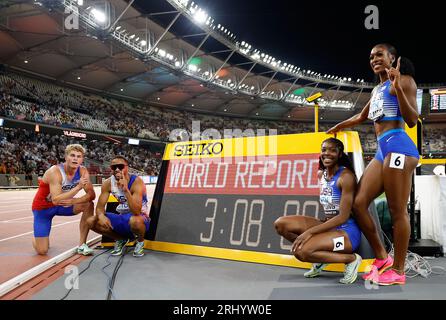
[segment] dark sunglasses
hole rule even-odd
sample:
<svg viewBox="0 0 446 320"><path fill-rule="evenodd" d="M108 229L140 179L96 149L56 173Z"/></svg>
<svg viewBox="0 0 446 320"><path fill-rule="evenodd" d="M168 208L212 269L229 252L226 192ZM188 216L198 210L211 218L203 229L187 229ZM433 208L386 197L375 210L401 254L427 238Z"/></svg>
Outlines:
<svg viewBox="0 0 446 320"><path fill-rule="evenodd" d="M121 171L128 165L122 164L113 164L115 165L110 165L110 167L113 171L117 169L121 170Z"/></svg>

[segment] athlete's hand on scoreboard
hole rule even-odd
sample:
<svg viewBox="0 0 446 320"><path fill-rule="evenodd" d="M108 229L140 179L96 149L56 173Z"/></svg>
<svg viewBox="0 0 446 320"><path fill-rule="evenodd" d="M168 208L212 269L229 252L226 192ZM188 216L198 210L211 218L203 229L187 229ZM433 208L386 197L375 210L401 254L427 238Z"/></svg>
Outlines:
<svg viewBox="0 0 446 320"><path fill-rule="evenodd" d="M313 234L307 231L297 237L292 246L292 247L291 251L294 255L298 249L299 251L305 243L313 236Z"/></svg>
<svg viewBox="0 0 446 320"><path fill-rule="evenodd" d="M327 134L335 134L340 131L340 127L339 129L338 125L336 125L326 131Z"/></svg>

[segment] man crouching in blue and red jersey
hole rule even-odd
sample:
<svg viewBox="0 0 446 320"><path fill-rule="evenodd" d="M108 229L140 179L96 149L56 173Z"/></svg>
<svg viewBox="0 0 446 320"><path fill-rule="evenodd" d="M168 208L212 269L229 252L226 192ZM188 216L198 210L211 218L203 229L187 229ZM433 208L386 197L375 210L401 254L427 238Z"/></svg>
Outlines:
<svg viewBox="0 0 446 320"><path fill-rule="evenodd" d="M83 213L80 222L80 243L76 253L86 255L91 255L93 251L86 243L89 230L87 223L87 219L93 215L95 194L87 169L81 165L83 161L86 150L79 144L69 144L65 150L65 163L55 165L48 169L39 181L39 187L32 204L32 209L34 217L34 231L33 246L37 253L41 255L47 254L49 247L49 236L52 224L52 220L54 216L71 216ZM73 197L82 189L87 193L83 196L78 198Z"/></svg>
<svg viewBox="0 0 446 320"><path fill-rule="evenodd" d="M112 159L110 167L113 172L112 176L104 181L101 188L101 191L96 208L96 215L88 219L87 223L92 230L98 233L109 237L116 240L114 248L110 255L120 255L124 252L125 245L136 237L136 243L133 256L140 257L144 255L144 236L149 227L150 220L148 210L148 204L146 192L146 187L142 179L135 175L129 175L128 170L128 162L123 156L116 156ZM119 203L116 209L118 214L106 212L106 206L111 193Z"/></svg>

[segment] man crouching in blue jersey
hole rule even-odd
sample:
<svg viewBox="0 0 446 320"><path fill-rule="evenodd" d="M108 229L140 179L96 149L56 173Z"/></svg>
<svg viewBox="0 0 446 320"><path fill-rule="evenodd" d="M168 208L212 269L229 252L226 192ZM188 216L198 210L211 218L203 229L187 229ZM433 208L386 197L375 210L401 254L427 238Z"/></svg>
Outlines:
<svg viewBox="0 0 446 320"><path fill-rule="evenodd" d="M101 188L101 193L97 204L95 216L91 217L87 222L90 228L97 233L104 235L116 240L112 255L121 255L127 243L136 236L136 243L133 256L140 257L144 255L144 236L149 227L150 220L148 212L146 189L145 185L142 179L135 175L129 175L128 170L128 162L123 156L115 156L111 162L110 167L113 173L112 176L104 181ZM118 214L105 212L105 208L111 193L119 203L116 209Z"/></svg>

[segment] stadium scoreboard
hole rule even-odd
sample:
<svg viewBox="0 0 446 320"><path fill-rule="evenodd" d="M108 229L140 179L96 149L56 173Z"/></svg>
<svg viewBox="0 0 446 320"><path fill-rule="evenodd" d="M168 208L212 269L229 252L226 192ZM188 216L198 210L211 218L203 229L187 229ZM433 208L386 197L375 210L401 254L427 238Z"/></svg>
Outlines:
<svg viewBox="0 0 446 320"><path fill-rule="evenodd" d="M273 222L281 216L302 215L323 219L324 214L319 202L319 188L317 176L320 149L322 141L333 136L322 133L298 134L260 137L251 137L215 140L179 142L167 145L163 158L163 162L150 213L152 221L150 239L161 242L269 253L290 254L291 244L276 233ZM346 151L358 168L363 168L362 151L357 132L342 132L336 137L344 143Z"/></svg>
<svg viewBox="0 0 446 320"><path fill-rule="evenodd" d="M430 105L430 111L433 112L446 112L446 88L441 88L439 89L433 89L429 90L431 98Z"/></svg>

